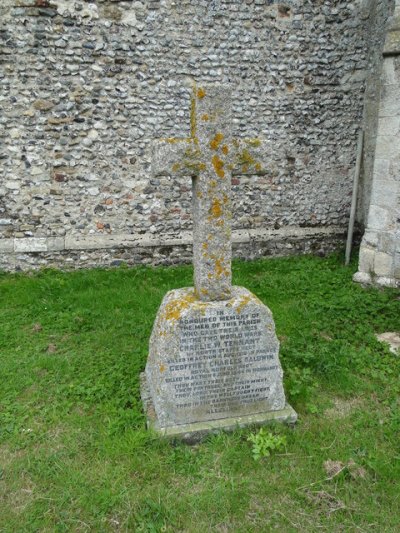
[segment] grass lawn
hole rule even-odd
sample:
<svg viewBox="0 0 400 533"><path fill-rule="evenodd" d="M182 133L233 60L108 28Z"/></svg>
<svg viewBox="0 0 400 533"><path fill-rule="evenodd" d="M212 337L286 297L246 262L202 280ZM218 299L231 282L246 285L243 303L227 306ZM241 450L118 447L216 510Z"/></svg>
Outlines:
<svg viewBox="0 0 400 533"><path fill-rule="evenodd" d="M234 283L249 288L272 309L280 339L287 397L300 415L296 427L273 426L269 431L286 439L286 445L262 460L254 460L249 435L259 431L254 428L213 436L195 447L165 442L146 431L139 393L139 373L144 369L150 332L160 302L168 289L191 285L192 268L126 268L72 272L45 271L28 275L0 274L0 532L132 531L137 532L266 532L270 531L293 532L398 532L400 527L400 360L375 339L374 333L400 330L400 291L365 290L352 282L353 267L343 267L339 255L323 259L307 257L234 263Z"/></svg>

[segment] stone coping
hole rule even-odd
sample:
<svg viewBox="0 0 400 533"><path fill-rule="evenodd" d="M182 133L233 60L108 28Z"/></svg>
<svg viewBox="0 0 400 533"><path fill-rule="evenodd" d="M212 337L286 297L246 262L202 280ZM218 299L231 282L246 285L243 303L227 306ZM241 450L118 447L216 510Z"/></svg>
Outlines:
<svg viewBox="0 0 400 533"><path fill-rule="evenodd" d="M182 231L180 236L139 234L110 234L82 235L76 234L63 237L29 237L0 239L0 254L11 253L53 252L67 250L89 250L119 248L154 247L161 246L178 246L189 245L193 244L192 231ZM232 230L232 244L248 243L259 240L268 240L278 237L284 238L289 237L300 238L310 236L319 236L344 234L348 228L342 226L312 227L287 226L279 229L266 229Z"/></svg>

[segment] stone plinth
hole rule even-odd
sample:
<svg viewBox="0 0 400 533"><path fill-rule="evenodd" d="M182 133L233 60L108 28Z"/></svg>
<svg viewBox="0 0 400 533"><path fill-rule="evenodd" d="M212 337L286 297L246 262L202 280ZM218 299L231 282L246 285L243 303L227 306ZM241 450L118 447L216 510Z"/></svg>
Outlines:
<svg viewBox="0 0 400 533"><path fill-rule="evenodd" d="M243 287L232 287L232 297L228 300L207 302L196 299L193 287L171 291L165 297L158 312L150 341L150 351L145 373L142 377L142 397L150 426L165 436L179 436L188 440L195 440L210 431L252 424L261 424L273 420L295 422L297 416L291 407L286 404L282 381L283 374L278 355L279 345L271 312L257 297Z"/></svg>

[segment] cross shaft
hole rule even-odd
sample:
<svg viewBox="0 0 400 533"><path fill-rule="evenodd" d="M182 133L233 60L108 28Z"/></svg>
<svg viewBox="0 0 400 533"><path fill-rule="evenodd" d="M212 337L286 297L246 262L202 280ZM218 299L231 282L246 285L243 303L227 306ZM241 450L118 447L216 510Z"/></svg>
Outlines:
<svg viewBox="0 0 400 533"><path fill-rule="evenodd" d="M175 138L159 139L155 144L152 163L152 171L154 175L171 175L179 177L193 176L193 249L194 281L196 296L202 301L213 301L229 299L231 295L231 176L234 171L244 174L252 174L263 173L263 168L256 158L255 153L262 143L258 139L238 141L232 139L231 104L230 90L226 87L194 87L191 104L191 135L187 138Z"/></svg>

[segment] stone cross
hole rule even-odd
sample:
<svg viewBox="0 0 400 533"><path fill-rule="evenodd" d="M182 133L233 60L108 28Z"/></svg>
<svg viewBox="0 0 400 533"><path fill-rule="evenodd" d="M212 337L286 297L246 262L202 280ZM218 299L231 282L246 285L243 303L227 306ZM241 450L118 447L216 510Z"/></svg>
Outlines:
<svg viewBox="0 0 400 533"><path fill-rule="evenodd" d="M203 301L212 301L225 300L231 298L231 177L233 173L254 175L265 173L260 161L265 151L265 142L258 139L236 140L232 138L231 105L231 94L229 88L220 86L200 87L194 86L191 100L190 123L190 138L171 138L159 139L155 142L152 161L152 172L154 176L169 175L182 178L190 175L193 179L193 256L195 293L197 298Z"/></svg>

